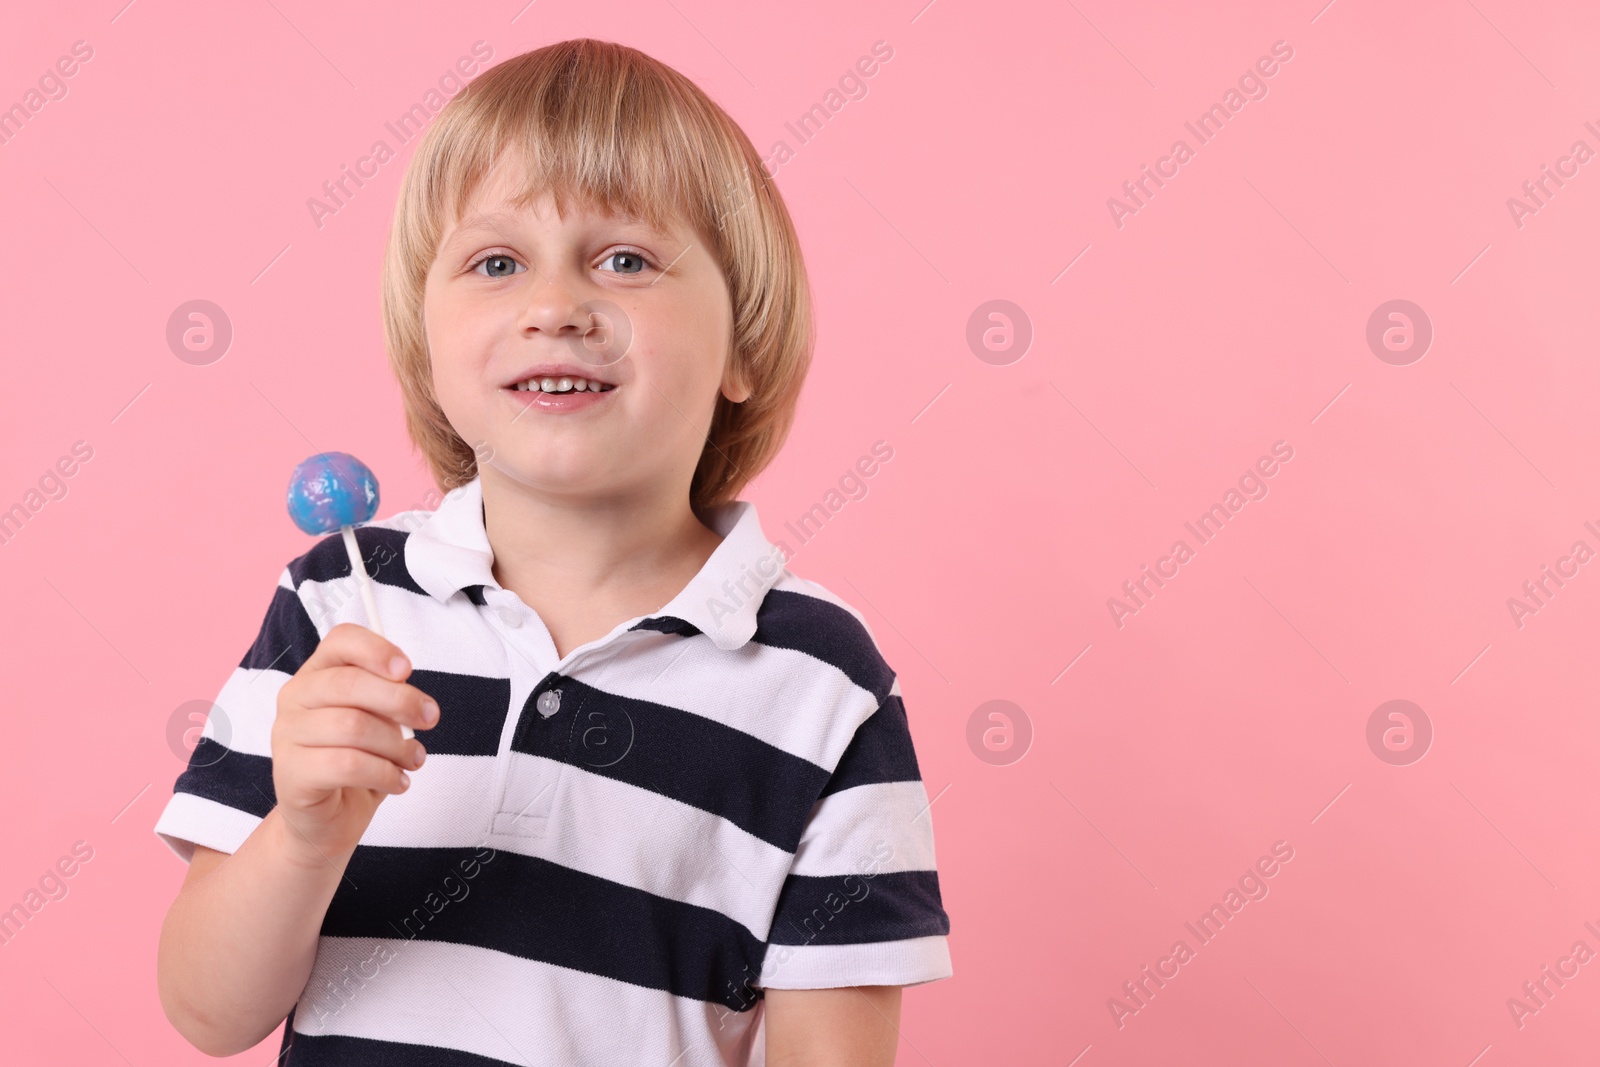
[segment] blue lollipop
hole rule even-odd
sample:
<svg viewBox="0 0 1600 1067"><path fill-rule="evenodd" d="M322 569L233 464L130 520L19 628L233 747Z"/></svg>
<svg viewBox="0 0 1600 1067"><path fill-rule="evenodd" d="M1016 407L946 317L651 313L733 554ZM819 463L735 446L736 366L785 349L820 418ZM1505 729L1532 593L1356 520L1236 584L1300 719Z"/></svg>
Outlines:
<svg viewBox="0 0 1600 1067"><path fill-rule="evenodd" d="M288 510L296 525L306 533L316 536L370 521L376 513L379 500L378 484L370 469L354 456L339 451L316 454L295 467L288 490Z"/></svg>
<svg viewBox="0 0 1600 1067"><path fill-rule="evenodd" d="M290 516L301 530L315 537L340 530L372 629L381 636L383 631L371 585L354 532L355 524L368 522L375 516L379 500L378 482L370 469L354 456L340 452L326 452L309 457L295 468L288 488L287 503ZM409 739L415 735L409 726L400 724L402 735Z"/></svg>

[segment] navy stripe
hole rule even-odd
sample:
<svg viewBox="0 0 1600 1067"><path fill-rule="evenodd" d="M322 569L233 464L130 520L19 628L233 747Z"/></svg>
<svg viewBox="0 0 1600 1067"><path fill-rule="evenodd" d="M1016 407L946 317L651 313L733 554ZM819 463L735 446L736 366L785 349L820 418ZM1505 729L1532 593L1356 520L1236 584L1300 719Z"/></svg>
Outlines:
<svg viewBox="0 0 1600 1067"><path fill-rule="evenodd" d="M738 1012L755 1004L741 989L747 974L758 974L766 946L740 924L714 910L659 896L535 857L494 849L357 846L320 927L323 936L414 939L476 946L726 1006Z"/></svg>
<svg viewBox="0 0 1600 1067"><path fill-rule="evenodd" d="M815 596L773 589L766 594L757 613L757 627L752 639L765 645L800 651L835 667L880 702L890 693L895 675L884 661L869 633L851 613L836 605Z"/></svg>
<svg viewBox="0 0 1600 1067"><path fill-rule="evenodd" d="M826 796L854 786L887 782L920 781L920 774L901 697L895 694L886 698L875 712L858 727L822 793Z"/></svg>
<svg viewBox="0 0 1600 1067"><path fill-rule="evenodd" d="M553 759L675 799L723 818L788 853L796 851L806 821L827 780L828 770L740 730L671 706L609 693L552 673L535 688L521 714L511 746L516 751ZM548 689L562 690L559 712L547 718L537 711L537 698Z"/></svg>
<svg viewBox="0 0 1600 1067"><path fill-rule="evenodd" d="M248 669L272 669L293 675L308 660L320 641L318 632L297 593L279 585L276 589L256 638L238 666Z"/></svg>
<svg viewBox="0 0 1600 1067"><path fill-rule="evenodd" d="M510 700L509 680L420 669L414 669L406 681L435 699L440 708L440 720L433 728L416 730L415 735L429 754L495 756Z"/></svg>
<svg viewBox="0 0 1600 1067"><path fill-rule="evenodd" d="M357 526L355 530L358 547L370 579L382 584L406 589L423 596L428 595L414 580L406 567L404 546L409 532L374 526ZM348 553L343 543L342 534L337 532L323 537L306 553L289 563L291 578L296 589L305 581L324 582L352 575Z"/></svg>
<svg viewBox="0 0 1600 1067"><path fill-rule="evenodd" d="M629 628L630 631L646 630L667 633L679 633L688 636L698 635L703 632L686 620L675 616L667 615L657 615L643 619Z"/></svg>
<svg viewBox="0 0 1600 1067"><path fill-rule="evenodd" d="M318 1035L295 1032L292 1036L292 1050L289 1059L280 1061L283 1067L510 1067L523 1061L491 1058L464 1051L423 1044L403 1043L341 1035ZM516 1051L508 1045L507 1054L516 1055Z"/></svg>
<svg viewBox="0 0 1600 1067"><path fill-rule="evenodd" d="M174 782L174 793L190 793L245 812L263 819L276 803L270 757L249 754L230 749L209 737L202 736L190 756L189 764Z"/></svg>
<svg viewBox="0 0 1600 1067"><path fill-rule="evenodd" d="M783 886L768 941L775 945L846 945L949 934L949 919L943 908L935 870L906 871L819 877L788 875Z"/></svg>

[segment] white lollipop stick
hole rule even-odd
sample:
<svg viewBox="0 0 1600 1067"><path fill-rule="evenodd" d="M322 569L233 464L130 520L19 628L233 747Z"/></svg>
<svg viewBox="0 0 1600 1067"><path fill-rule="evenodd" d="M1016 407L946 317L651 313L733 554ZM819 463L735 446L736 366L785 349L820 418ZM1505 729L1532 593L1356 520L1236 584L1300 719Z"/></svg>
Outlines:
<svg viewBox="0 0 1600 1067"><path fill-rule="evenodd" d="M351 564L353 573L357 579L364 606L369 620L369 628L382 637L384 634L370 580L363 562L353 526L346 525L341 528L343 539ZM414 737L414 732L408 725L401 723L400 730L403 738L410 739Z"/></svg>

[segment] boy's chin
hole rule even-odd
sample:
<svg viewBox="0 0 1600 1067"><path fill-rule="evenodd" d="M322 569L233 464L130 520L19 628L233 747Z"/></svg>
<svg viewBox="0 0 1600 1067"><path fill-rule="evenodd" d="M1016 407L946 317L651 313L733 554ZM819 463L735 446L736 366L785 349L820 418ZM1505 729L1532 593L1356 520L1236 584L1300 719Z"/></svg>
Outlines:
<svg viewBox="0 0 1600 1067"><path fill-rule="evenodd" d="M480 473L485 468L490 468L490 476L528 489L550 494L579 496L601 494L607 490L607 482L592 464L566 464L550 462L549 457L509 457L502 453L480 463Z"/></svg>

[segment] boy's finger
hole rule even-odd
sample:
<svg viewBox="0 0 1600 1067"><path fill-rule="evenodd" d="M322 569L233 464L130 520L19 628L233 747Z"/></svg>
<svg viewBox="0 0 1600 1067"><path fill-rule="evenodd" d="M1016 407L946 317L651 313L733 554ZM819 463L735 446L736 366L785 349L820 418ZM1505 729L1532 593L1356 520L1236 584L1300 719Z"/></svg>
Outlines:
<svg viewBox="0 0 1600 1067"><path fill-rule="evenodd" d="M297 696L300 706L313 710L337 707L356 708L416 729L427 729L435 725L438 716L437 704L426 694L410 684L388 681L359 666L351 665L336 665L308 673Z"/></svg>
<svg viewBox="0 0 1600 1067"><path fill-rule="evenodd" d="M369 789L390 794L404 792L409 784L409 775L392 761L359 750L346 748L320 748L308 750L308 757L301 765L305 786L322 791L352 787Z"/></svg>
<svg viewBox="0 0 1600 1067"><path fill-rule="evenodd" d="M319 707L297 724L295 742L305 748L353 748L390 760L403 769L416 770L426 756L422 741L400 738L390 722L359 707L341 707Z"/></svg>
<svg viewBox="0 0 1600 1067"><path fill-rule="evenodd" d="M401 682L410 674L411 666L409 660L400 649L386 638L367 628L353 623L340 623L331 629L318 645L306 664L314 670L337 665L350 665L362 667L380 677Z"/></svg>

